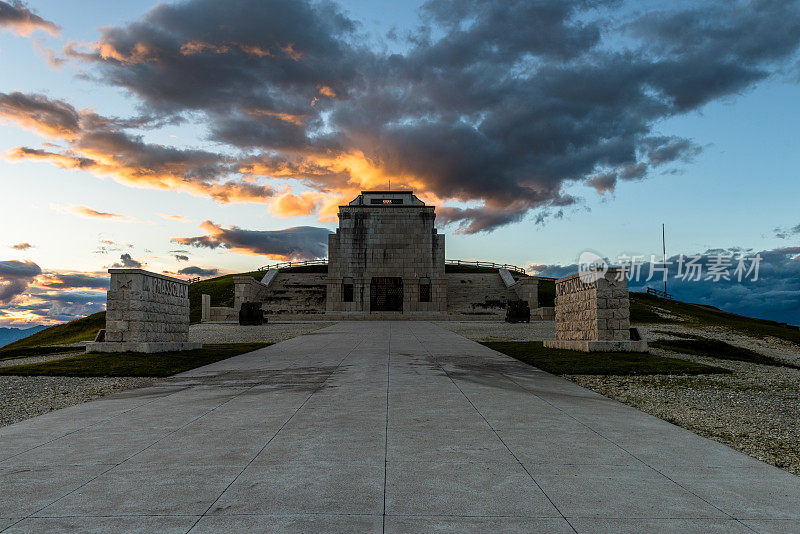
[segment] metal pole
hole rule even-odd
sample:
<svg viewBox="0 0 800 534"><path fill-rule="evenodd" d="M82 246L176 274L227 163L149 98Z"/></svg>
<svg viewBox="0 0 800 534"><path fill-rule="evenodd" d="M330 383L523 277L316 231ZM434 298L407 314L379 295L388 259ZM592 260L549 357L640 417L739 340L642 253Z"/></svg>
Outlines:
<svg viewBox="0 0 800 534"><path fill-rule="evenodd" d="M664 275L664 287L665 299L667 292L667 260L665 248L665 225L666 224L662 223L662 246L664 261L664 268L665 266Z"/></svg>

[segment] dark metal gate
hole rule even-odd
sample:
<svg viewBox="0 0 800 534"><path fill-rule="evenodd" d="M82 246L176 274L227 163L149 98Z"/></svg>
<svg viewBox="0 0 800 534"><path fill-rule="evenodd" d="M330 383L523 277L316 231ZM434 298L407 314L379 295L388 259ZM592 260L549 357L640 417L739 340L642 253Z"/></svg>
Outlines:
<svg viewBox="0 0 800 534"><path fill-rule="evenodd" d="M401 277L373 277L371 281L370 298L370 311L403 311L403 286Z"/></svg>

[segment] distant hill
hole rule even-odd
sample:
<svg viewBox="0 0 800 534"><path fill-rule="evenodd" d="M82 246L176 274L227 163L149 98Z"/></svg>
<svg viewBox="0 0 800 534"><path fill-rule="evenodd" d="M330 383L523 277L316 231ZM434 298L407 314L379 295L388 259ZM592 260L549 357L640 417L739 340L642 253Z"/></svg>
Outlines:
<svg viewBox="0 0 800 534"><path fill-rule="evenodd" d="M28 328L6 328L4 327L0 328L0 348L8 344L24 338L47 328L48 326L40 325Z"/></svg>
<svg viewBox="0 0 800 534"><path fill-rule="evenodd" d="M0 349L4 350L56 344L65 344L94 339L99 329L105 328L105 310L77 320L55 326L43 327L37 332L16 341Z"/></svg>
<svg viewBox="0 0 800 534"><path fill-rule="evenodd" d="M726 328L750 337L762 338L768 336L786 340L800 345L800 328L769 320L757 319L730 313L708 306L664 299L643 293L630 292L631 324L677 324L694 327L716 326ZM55 344L65 344L92 340L99 329L105 328L105 312L99 312L92 315L63 324L49 327L34 327L33 332L22 330L24 337L0 349L6 350ZM200 321L200 294L205 293L212 295L212 306L233 306L233 275L227 275L191 284L189 291L192 321ZM551 306L554 294L553 280L541 279L539 286L540 306ZM241 273L260 279L263 272ZM0 329L0 335L9 330L20 332L16 329Z"/></svg>

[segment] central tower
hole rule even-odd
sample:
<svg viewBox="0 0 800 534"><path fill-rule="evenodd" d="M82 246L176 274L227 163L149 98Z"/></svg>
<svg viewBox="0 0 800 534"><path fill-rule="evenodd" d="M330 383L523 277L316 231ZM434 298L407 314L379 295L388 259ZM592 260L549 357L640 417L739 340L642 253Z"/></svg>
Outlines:
<svg viewBox="0 0 800 534"><path fill-rule="evenodd" d="M434 207L426 205L409 191L363 191L360 195L346 206L339 206L339 229L329 236L328 254L329 258L326 307L326 312L352 314L383 314L389 317L402 314L445 314L447 309L444 264L444 236L438 234L434 226L435 214Z"/></svg>

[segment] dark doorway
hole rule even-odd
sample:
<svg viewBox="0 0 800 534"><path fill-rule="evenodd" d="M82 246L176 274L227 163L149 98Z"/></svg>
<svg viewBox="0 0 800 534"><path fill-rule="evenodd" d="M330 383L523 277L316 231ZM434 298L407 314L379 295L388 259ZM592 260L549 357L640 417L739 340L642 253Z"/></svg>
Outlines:
<svg viewBox="0 0 800 534"><path fill-rule="evenodd" d="M370 311L402 311L403 307L403 289L402 278L398 277L373 277L371 281L370 302Z"/></svg>

